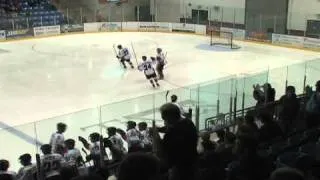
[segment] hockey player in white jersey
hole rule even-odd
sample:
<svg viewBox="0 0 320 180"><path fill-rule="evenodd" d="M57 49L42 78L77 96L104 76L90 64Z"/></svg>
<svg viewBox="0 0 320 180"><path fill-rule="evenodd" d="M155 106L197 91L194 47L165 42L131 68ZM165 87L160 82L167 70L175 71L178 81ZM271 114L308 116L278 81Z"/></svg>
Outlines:
<svg viewBox="0 0 320 180"><path fill-rule="evenodd" d="M70 165L72 165L81 166L84 161L82 158L81 154L79 149L75 148L75 140L71 139L67 139L65 142L65 145L67 149L67 151L64 156L66 162Z"/></svg>
<svg viewBox="0 0 320 180"><path fill-rule="evenodd" d="M126 62L130 65L132 69L134 68L133 63L131 61L131 57L130 53L128 49L124 47L121 46L123 45L118 45L117 47L119 51L117 55L117 59L118 58L125 69L127 68L126 65L126 63L124 62Z"/></svg>
<svg viewBox="0 0 320 180"><path fill-rule="evenodd" d="M138 67L139 70L144 72L145 75L147 79L147 81L148 79L154 88L157 86L159 87L160 86L158 82L157 77L155 70L153 66L154 63L150 60L149 59L148 61L146 56L142 56L142 59L143 61Z"/></svg>
<svg viewBox="0 0 320 180"><path fill-rule="evenodd" d="M49 144L50 144L52 148L52 152L55 153L59 153L59 148L64 148L64 139L65 141L63 133L66 131L67 127L67 125L63 123L58 123L57 126L57 131L51 135L50 141Z"/></svg>
<svg viewBox="0 0 320 180"><path fill-rule="evenodd" d="M61 167L65 166L65 162L63 157L59 154L53 153L51 152L52 148L51 145L47 144L41 146L41 149L43 153L43 155L41 158L41 168L45 177L46 180L53 180L60 179L60 171Z"/></svg>

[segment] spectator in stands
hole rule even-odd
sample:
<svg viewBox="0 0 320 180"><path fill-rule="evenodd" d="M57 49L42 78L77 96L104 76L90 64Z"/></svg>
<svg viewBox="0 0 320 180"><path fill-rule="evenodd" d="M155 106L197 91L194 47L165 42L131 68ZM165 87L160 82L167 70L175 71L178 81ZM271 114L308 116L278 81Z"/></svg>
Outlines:
<svg viewBox="0 0 320 180"><path fill-rule="evenodd" d="M111 144L110 143L105 147L109 147L110 151L111 151L112 159L114 162L121 161L126 153L126 150L124 146L123 142L121 138L116 132L116 128L114 127L110 127L107 129L108 135L108 140L110 140Z"/></svg>
<svg viewBox="0 0 320 180"><path fill-rule="evenodd" d="M217 152L221 152L226 151L230 155L232 154L232 150L235 144L236 137L233 133L229 132L226 132L225 135L224 142L220 143L217 147L216 150Z"/></svg>
<svg viewBox="0 0 320 180"><path fill-rule="evenodd" d="M64 157L67 163L78 166L81 166L84 161L83 160L79 149L75 148L75 140L73 139L67 139L65 142L65 146L67 150L66 155L65 153Z"/></svg>
<svg viewBox="0 0 320 180"><path fill-rule="evenodd" d="M65 141L63 133L66 131L67 127L67 125L63 123L58 123L57 126L57 131L51 135L50 143L49 143L53 149L52 150L53 153L59 153L59 150L61 150L61 147L64 148L64 139Z"/></svg>
<svg viewBox="0 0 320 180"><path fill-rule="evenodd" d="M313 127L319 125L320 121L319 122L320 114L320 79L316 84L316 90L311 96L308 102L307 103L306 109L307 113L307 126L309 127Z"/></svg>
<svg viewBox="0 0 320 180"><path fill-rule="evenodd" d="M216 136L217 134L218 140L216 142L218 145L224 142L225 134L225 133L224 129L221 129L216 131Z"/></svg>
<svg viewBox="0 0 320 180"><path fill-rule="evenodd" d="M258 127L256 123L255 122L254 112L252 111L250 111L246 113L245 117L244 124L250 126L253 130L258 131Z"/></svg>
<svg viewBox="0 0 320 180"><path fill-rule="evenodd" d="M285 168L280 168L276 170L271 174L270 179L271 180L305 180L303 175L299 170L287 167L283 167Z"/></svg>
<svg viewBox="0 0 320 180"><path fill-rule="evenodd" d="M253 85L253 89L254 89L253 93L253 97L256 101L256 107L260 107L260 106L264 105L265 101L265 97L264 93L261 89L261 87L258 83L257 85Z"/></svg>
<svg viewBox="0 0 320 180"><path fill-rule="evenodd" d="M23 167L20 168L17 175L17 179L20 180L31 180L35 179L37 171L36 165L32 164L32 158L30 154L24 154L19 157L20 162Z"/></svg>
<svg viewBox="0 0 320 180"><path fill-rule="evenodd" d="M314 158L306 154L299 156L295 163L295 167L303 173L304 177L305 180L316 180L319 178L314 177L313 172L313 168L315 160Z"/></svg>
<svg viewBox="0 0 320 180"><path fill-rule="evenodd" d="M122 162L119 168L119 171L117 180L155 180L159 179L160 173L160 162L157 158L150 154L136 153L132 153L127 156Z"/></svg>
<svg viewBox="0 0 320 180"><path fill-rule="evenodd" d="M283 133L279 125L274 121L273 120L271 115L267 112L262 112L258 114L257 118L261 121L263 125L262 126L259 130L259 138L260 142L268 142L278 137L283 137Z"/></svg>
<svg viewBox="0 0 320 180"><path fill-rule="evenodd" d="M138 124L138 126L141 136L142 143L143 145L143 149L148 152L152 151L152 138L150 137L150 133L146 122L142 122Z"/></svg>
<svg viewBox="0 0 320 180"><path fill-rule="evenodd" d="M195 163L197 159L197 146L198 136L196 128L192 122L185 120L181 117L181 113L179 108L175 105L171 103L167 103L160 107L161 116L164 121L166 129L165 134L162 140L160 139L159 135L154 138L156 145L159 149L158 154L165 163L171 170L171 174L170 179L182 179L187 180L195 178ZM153 129L156 131L158 129ZM154 133L157 134L157 132Z"/></svg>
<svg viewBox="0 0 320 180"><path fill-rule="evenodd" d="M136 128L136 123L133 121L128 121L127 124L127 134L126 134L128 146L128 152L134 152L141 151L142 149L142 143L140 137L141 136L139 131Z"/></svg>
<svg viewBox="0 0 320 180"><path fill-rule="evenodd" d="M275 100L276 92L274 88L272 88L271 84L267 83L266 82L263 86L263 90L264 92L266 103L274 102Z"/></svg>
<svg viewBox="0 0 320 180"><path fill-rule="evenodd" d="M211 141L211 133L209 132L205 132L201 134L201 140L202 140L200 145L201 145L202 152L200 153L207 154L209 152L214 151L216 147L217 146L215 142Z"/></svg>
<svg viewBox="0 0 320 180"><path fill-rule="evenodd" d="M245 123L245 119L242 117L237 117L236 120L236 126L238 126L238 127L244 124Z"/></svg>
<svg viewBox="0 0 320 180"><path fill-rule="evenodd" d="M179 107L182 117L183 116L185 115L185 112L182 106L178 103L178 99L177 95L172 95L171 98L171 103L177 105L175 106Z"/></svg>
<svg viewBox="0 0 320 180"><path fill-rule="evenodd" d="M292 127L293 123L296 119L299 113L300 105L299 101L296 94L295 93L295 88L292 86L288 86L286 89L286 94L280 98L279 103L280 107L280 111L279 116L284 133L288 134L287 133L294 127Z"/></svg>
<svg viewBox="0 0 320 180"><path fill-rule="evenodd" d="M9 167L10 166L9 161L2 159L0 161L0 179L3 180L15 180L16 178L16 173L11 171L8 171Z"/></svg>
<svg viewBox="0 0 320 180"><path fill-rule="evenodd" d="M254 130L248 126L244 125L239 128L237 136L237 143L235 149L238 159L229 164L227 170L228 180L234 180L243 179L250 180L267 179L269 176L273 168L272 163L269 159L259 156L257 152L258 144L258 138Z"/></svg>

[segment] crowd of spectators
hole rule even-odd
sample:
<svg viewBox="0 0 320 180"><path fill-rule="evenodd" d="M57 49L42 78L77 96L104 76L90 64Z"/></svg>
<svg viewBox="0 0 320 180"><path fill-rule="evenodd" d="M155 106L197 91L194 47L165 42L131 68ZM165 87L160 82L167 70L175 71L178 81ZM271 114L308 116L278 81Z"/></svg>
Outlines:
<svg viewBox="0 0 320 180"><path fill-rule="evenodd" d="M268 84L254 86L253 96L257 101L256 107L247 111L245 117L238 117L235 127L222 127L214 132L210 131L198 132L194 124L183 111L182 106L178 103L176 94L171 97L172 102L164 104L160 109L161 116L164 122L164 127L156 127L154 123L150 128L146 122L137 123L133 121L127 122L127 131L114 127L107 127L105 136L96 132L90 134L89 139L79 136L78 140L85 147L80 150L75 147L76 139L65 139L64 133L67 129L67 125L63 123L58 123L56 132L52 134L49 143L41 146L42 155L37 158L36 164L32 163L32 155L24 154L19 157L22 167L17 173L9 171L9 161L0 159L0 180L71 180L104 180L108 179L129 180L207 180L212 179L225 180L264 180L268 179L275 180L301 180L318 179L320 175L318 167L320 158L318 139L320 135L318 128L320 117L320 81L317 81L315 91L309 91L309 95L296 96L294 86L287 86L285 95L281 96L280 100L275 101L275 90ZM85 154L83 159L81 151ZM304 128L299 126L305 124Z"/></svg>

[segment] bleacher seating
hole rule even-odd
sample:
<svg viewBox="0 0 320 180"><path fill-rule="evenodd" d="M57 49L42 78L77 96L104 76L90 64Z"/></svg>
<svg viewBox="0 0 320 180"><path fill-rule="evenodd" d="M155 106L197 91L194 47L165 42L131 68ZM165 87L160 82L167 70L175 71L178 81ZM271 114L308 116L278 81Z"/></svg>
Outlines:
<svg viewBox="0 0 320 180"><path fill-rule="evenodd" d="M9 30L14 28L15 29L32 28L30 27L40 26L59 25L63 20L63 16L54 6L50 4L50 1L46 0L37 1L40 3L31 3L27 0L21 0L16 4L11 1L4 0L0 0L0 19L1 21L0 25L0 29L5 29Z"/></svg>

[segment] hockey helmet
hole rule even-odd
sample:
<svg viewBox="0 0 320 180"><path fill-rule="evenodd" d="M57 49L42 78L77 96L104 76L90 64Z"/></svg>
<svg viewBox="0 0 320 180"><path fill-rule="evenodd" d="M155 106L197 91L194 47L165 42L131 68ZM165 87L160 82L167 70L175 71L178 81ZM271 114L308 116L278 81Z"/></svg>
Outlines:
<svg viewBox="0 0 320 180"><path fill-rule="evenodd" d="M118 45L117 47L118 49L122 49L122 45Z"/></svg>
<svg viewBox="0 0 320 180"><path fill-rule="evenodd" d="M161 53L162 51L162 49L161 48L157 48L157 53Z"/></svg>
<svg viewBox="0 0 320 180"><path fill-rule="evenodd" d="M142 56L142 60L145 61L147 60L147 57L146 56Z"/></svg>

